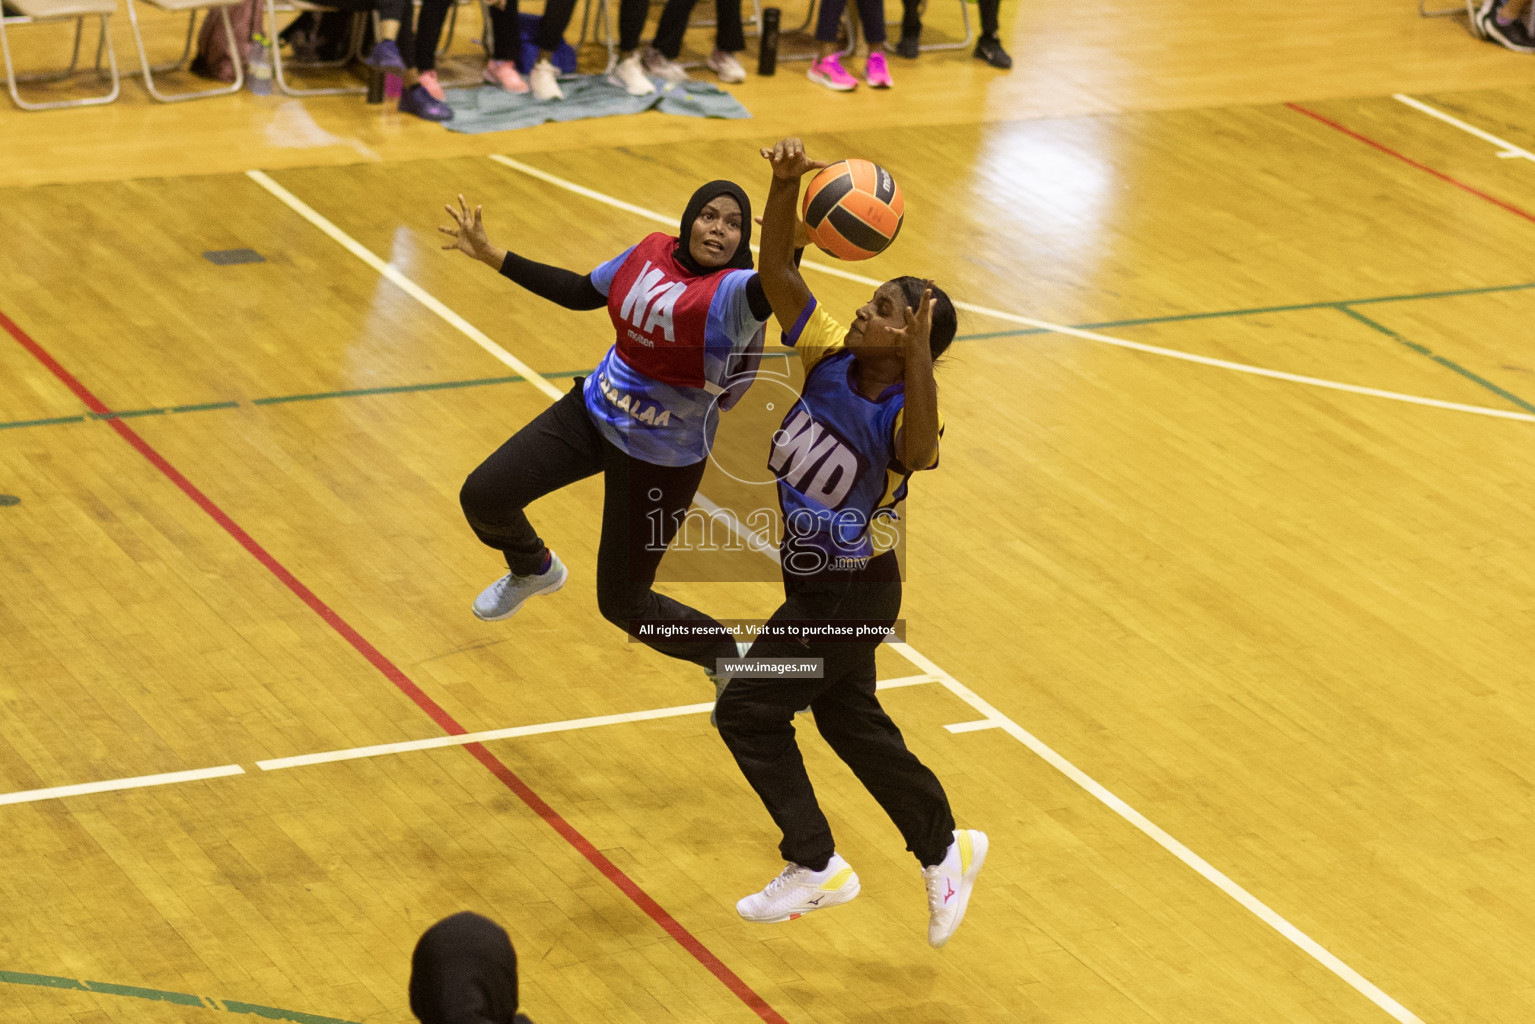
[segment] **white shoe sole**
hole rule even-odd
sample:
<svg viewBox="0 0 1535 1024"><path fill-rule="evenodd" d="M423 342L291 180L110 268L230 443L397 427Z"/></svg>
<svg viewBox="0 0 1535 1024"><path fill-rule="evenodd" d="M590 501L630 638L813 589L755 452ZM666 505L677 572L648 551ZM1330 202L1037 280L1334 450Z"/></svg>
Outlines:
<svg viewBox="0 0 1535 1024"><path fill-rule="evenodd" d="M806 73L809 80L833 91L850 92L857 88L856 81L850 84L838 84L827 77L812 70Z"/></svg>
<svg viewBox="0 0 1535 1024"><path fill-rule="evenodd" d="M472 607L473 614L482 621L491 622L503 621L514 615L527 601L533 597L555 592L563 587L568 577L568 570L562 562L558 576L555 580L541 588L529 594L521 601L504 613L492 616L482 615L477 608Z"/></svg>
<svg viewBox="0 0 1535 1024"><path fill-rule="evenodd" d="M753 918L741 913L738 906L738 913L743 919L753 923L766 924L782 923L798 919L814 911L828 909L848 903L858 896L861 891L861 881L855 876L851 883L851 892L846 887L827 894L828 901L835 896L835 902L824 902L807 910L790 911L774 918Z"/></svg>
<svg viewBox="0 0 1535 1024"><path fill-rule="evenodd" d="M950 940L961 924L966 912L975 881L983 867L989 848L989 839L986 834L975 830L970 830L972 837L972 860L969 868L962 877L958 908L948 933L935 941L929 938L930 945L934 948L941 948Z"/></svg>

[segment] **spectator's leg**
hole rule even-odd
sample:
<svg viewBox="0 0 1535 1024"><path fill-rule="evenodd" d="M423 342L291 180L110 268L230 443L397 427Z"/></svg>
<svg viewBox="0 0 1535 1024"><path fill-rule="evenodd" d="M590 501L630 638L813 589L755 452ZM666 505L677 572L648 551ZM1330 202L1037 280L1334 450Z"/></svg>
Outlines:
<svg viewBox="0 0 1535 1024"><path fill-rule="evenodd" d="M746 49L742 19L742 0L716 0L716 51L735 54Z"/></svg>
<svg viewBox="0 0 1535 1024"><path fill-rule="evenodd" d="M564 34L568 27L575 10L576 0L547 0L540 22L539 30L535 41L540 53L540 59L547 60L562 43Z"/></svg>
<svg viewBox="0 0 1535 1024"><path fill-rule="evenodd" d="M414 51L414 65L422 76L421 83L435 99L442 100L441 87L436 83L435 66L435 52L452 0L424 0L417 20Z"/></svg>
<svg viewBox="0 0 1535 1024"><path fill-rule="evenodd" d="M492 44L492 60L514 62L520 53L521 39L519 16L517 0L508 0L503 7L490 6L489 11L493 39Z"/></svg>
<svg viewBox="0 0 1535 1024"><path fill-rule="evenodd" d="M981 31L974 54L976 58L984 61L994 67L1005 70L1012 68L1012 59L1002 46L998 35L999 25L998 12L1000 0L979 0Z"/></svg>
<svg viewBox="0 0 1535 1024"><path fill-rule="evenodd" d="M516 61L520 52L521 38L517 0L506 0L504 6L489 6L488 11L492 44L491 56L484 71L483 80L509 93L521 94L529 92L529 87L517 70Z"/></svg>
<svg viewBox="0 0 1535 1024"><path fill-rule="evenodd" d="M649 8L648 0L620 0L619 13L619 48L621 58L626 58L638 48Z"/></svg>
<svg viewBox="0 0 1535 1024"><path fill-rule="evenodd" d="M979 0L980 28L982 37L994 39L998 38L999 21L998 16L1000 0Z"/></svg>
<svg viewBox="0 0 1535 1024"><path fill-rule="evenodd" d="M886 39L886 27L883 0L858 0L858 7L861 24L871 53L882 47Z"/></svg>
<svg viewBox="0 0 1535 1024"><path fill-rule="evenodd" d="M667 0L659 21L653 43L654 48L669 60L676 60L680 53L689 18L697 0Z"/></svg>

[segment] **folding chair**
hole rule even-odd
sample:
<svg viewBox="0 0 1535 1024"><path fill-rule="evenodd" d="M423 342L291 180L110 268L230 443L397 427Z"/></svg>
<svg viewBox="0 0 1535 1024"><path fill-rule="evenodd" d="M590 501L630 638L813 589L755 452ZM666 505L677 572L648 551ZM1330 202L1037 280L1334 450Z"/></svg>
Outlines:
<svg viewBox="0 0 1535 1024"><path fill-rule="evenodd" d="M843 54L851 53L856 49L858 40L856 0L848 0L843 17L847 32L848 48L839 52ZM792 35L814 35L819 8L818 0L811 0L805 20L801 25L785 33ZM814 61L818 55L815 50L803 52L793 52L780 49L776 58L778 62L807 61Z"/></svg>
<svg viewBox="0 0 1535 1024"><path fill-rule="evenodd" d="M280 91L289 96L354 95L366 93L366 85L319 88L299 88L290 84L285 73L285 65L304 70L335 69L343 68L359 56L364 31L366 11L347 12L352 15L347 48L342 58L329 61L300 61L296 59L286 62L282 59L280 33L277 20L279 13L323 13L339 9L306 0L266 0L274 82Z"/></svg>
<svg viewBox="0 0 1535 1024"><path fill-rule="evenodd" d="M449 8L447 20L435 55L439 58L444 57L450 49L456 26L458 8L470 4L478 2L481 10L483 28L482 41L488 55L491 47L490 40L491 28L484 0L455 0ZM415 6L420 6L420 0L415 0Z"/></svg>
<svg viewBox="0 0 1535 1024"><path fill-rule="evenodd" d="M151 97L161 102L172 102L237 93L244 85L243 61L235 60L235 79L232 85L165 95L156 88L152 76L153 71L167 71L183 67L190 55L198 9L206 9L210 18L215 8L222 19L231 54L239 53L239 47L229 16L229 7L239 4L241 0L139 0L169 13L188 12L189 18L186 42L181 56L174 61L154 66L150 64L136 14L135 0L127 0L127 9L143 71L146 88Z"/></svg>
<svg viewBox="0 0 1535 1024"><path fill-rule="evenodd" d="M589 23L600 19L604 38L601 40L605 45L608 56L607 66L610 70L616 63L617 55L617 40L612 28L610 11L607 0L585 0L583 7L580 33L577 42L578 46L586 43ZM593 12L594 2L597 8L595 19ZM592 24L593 32L596 24Z"/></svg>
<svg viewBox="0 0 1535 1024"><path fill-rule="evenodd" d="M751 0L752 13L751 18L742 18L743 36L747 37L760 36L761 28L761 8L759 0ZM688 29L701 28L712 28L717 27L717 20L713 18L696 19L690 18L688 24ZM680 64L684 68L690 70L705 66L706 61L685 61ZM705 0L700 0L699 4L694 8L695 12L704 5Z"/></svg>
<svg viewBox="0 0 1535 1024"><path fill-rule="evenodd" d="M116 0L6 0L0 8L0 49L3 53L9 91L17 106L25 110L37 110L102 104L114 101L120 93L120 80L107 20L115 9ZM94 16L101 18L95 69L99 74L102 50L107 51L111 91L103 96L39 103L32 103L22 99L17 88L17 82L50 82L63 80L75 73L85 18ZM62 72L38 73L18 76L15 72L8 41L6 25L36 24L71 19L77 23L70 63Z"/></svg>
<svg viewBox="0 0 1535 1024"><path fill-rule="evenodd" d="M939 42L919 45L919 51L930 51L964 49L973 46L975 42L975 34L971 22L969 9L970 5L969 0L959 0L960 7L964 29L964 36L962 40L955 42ZM919 15L925 16L929 0L921 0L919 7ZM896 25L898 37L901 21L887 21L887 25Z"/></svg>

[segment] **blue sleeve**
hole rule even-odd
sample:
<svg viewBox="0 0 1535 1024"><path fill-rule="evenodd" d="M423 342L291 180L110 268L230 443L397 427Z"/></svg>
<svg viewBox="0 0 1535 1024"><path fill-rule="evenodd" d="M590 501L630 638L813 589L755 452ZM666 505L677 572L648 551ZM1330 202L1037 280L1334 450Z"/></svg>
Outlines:
<svg viewBox="0 0 1535 1024"><path fill-rule="evenodd" d="M601 264L591 272L589 276L593 285L604 297L608 296L612 281L618 270L636 246L631 246L621 254Z"/></svg>
<svg viewBox="0 0 1535 1024"><path fill-rule="evenodd" d="M748 295L748 284L757 272L743 269L730 272L720 283L711 302L709 317L723 334L729 338L734 349L744 348L756 333L766 322L766 318L759 319L751 313Z"/></svg>

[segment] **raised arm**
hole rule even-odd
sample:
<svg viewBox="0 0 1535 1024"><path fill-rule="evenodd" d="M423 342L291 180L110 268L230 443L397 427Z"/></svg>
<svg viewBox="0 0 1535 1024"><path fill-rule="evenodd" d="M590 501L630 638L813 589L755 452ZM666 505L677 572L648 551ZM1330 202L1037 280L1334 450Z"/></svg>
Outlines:
<svg viewBox="0 0 1535 1024"><path fill-rule="evenodd" d="M450 204L444 207L454 221L454 227L440 226L438 230L454 239L452 243L442 246L444 250L456 249L496 270L504 276L539 296L569 309L586 310L601 308L607 300L591 281L590 276L526 259L491 243L483 226L482 207L477 205L472 211L460 193L458 209Z"/></svg>
<svg viewBox="0 0 1535 1024"><path fill-rule="evenodd" d="M930 286L925 288L917 310L905 309L905 325L901 333L906 351L904 412L902 426L895 439L896 455L908 470L917 471L930 466L937 451L939 432L936 389L930 345L930 336L933 298Z"/></svg>
<svg viewBox="0 0 1535 1024"><path fill-rule="evenodd" d="M796 249L804 247L805 239L797 237L803 230L797 211L801 177L809 171L825 167L826 163L809 159L799 138L787 138L760 152L772 164L773 176L763 215L758 272L768 301L783 330L790 332L812 296L800 274L795 258Z"/></svg>

